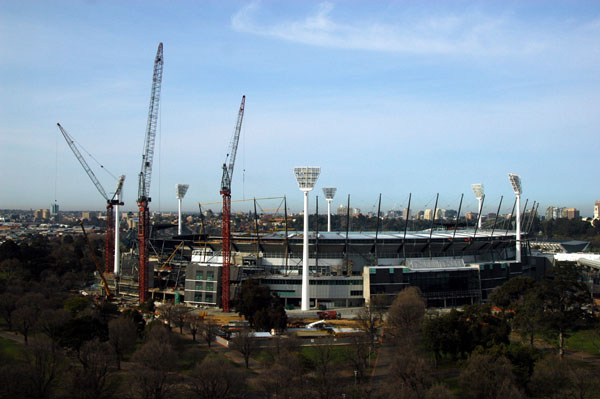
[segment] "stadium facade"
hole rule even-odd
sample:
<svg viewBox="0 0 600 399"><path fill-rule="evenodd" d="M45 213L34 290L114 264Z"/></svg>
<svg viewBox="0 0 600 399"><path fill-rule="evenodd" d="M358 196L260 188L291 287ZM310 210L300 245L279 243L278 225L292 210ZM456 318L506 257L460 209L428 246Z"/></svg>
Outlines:
<svg viewBox="0 0 600 399"><path fill-rule="evenodd" d="M310 298L312 307L337 307L362 306L374 295L383 294L391 297L407 286L419 287L430 306L457 306L484 301L493 288L518 275L541 276L550 264L545 257L532 256L528 250L526 236L522 241L522 262L515 262L516 234L511 230L467 230L429 230L414 232L353 232L309 233ZM237 234L232 237L231 298L243 279L255 278L281 297L288 307L298 307L301 300L301 279L303 234L299 232L277 233L261 235ZM198 306L220 306L222 256L220 237L205 237L188 243L191 253L185 276L185 302Z"/></svg>

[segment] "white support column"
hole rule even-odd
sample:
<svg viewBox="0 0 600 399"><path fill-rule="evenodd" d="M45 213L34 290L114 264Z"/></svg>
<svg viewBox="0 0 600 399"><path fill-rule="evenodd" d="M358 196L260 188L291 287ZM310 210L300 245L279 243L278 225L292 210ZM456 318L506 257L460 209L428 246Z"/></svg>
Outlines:
<svg viewBox="0 0 600 399"><path fill-rule="evenodd" d="M331 199L327 199L328 209L328 227L327 231L330 232L331 232L331 204L332 200Z"/></svg>
<svg viewBox="0 0 600 399"><path fill-rule="evenodd" d="M483 198L479 196L478 201L478 229L481 229L482 225L482 214L481 216L482 208L482 202Z"/></svg>
<svg viewBox="0 0 600 399"><path fill-rule="evenodd" d="M308 214L308 191L304 191L304 225L303 248L303 258L302 281L302 287L301 310L304 311L308 311L310 302L309 293L309 263L308 265L309 257L308 259L309 254L308 247L309 243L308 230L309 219Z"/></svg>
<svg viewBox="0 0 600 399"><path fill-rule="evenodd" d="M520 218L521 220L520 213L521 215L520 206L520 195L519 193L516 197L517 202L516 203L516 258L516 262L521 262L521 228L520 223L521 225Z"/></svg>
<svg viewBox="0 0 600 399"><path fill-rule="evenodd" d="M178 198L178 235L181 235L182 233L182 211L181 213L182 198Z"/></svg>

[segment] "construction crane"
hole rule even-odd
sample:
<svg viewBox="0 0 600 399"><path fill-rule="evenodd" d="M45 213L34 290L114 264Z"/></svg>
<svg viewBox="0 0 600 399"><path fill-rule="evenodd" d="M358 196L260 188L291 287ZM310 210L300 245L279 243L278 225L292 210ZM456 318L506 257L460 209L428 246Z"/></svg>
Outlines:
<svg viewBox="0 0 600 399"><path fill-rule="evenodd" d="M242 99L234 132L226 159L222 167L223 171L220 194L223 196L222 225L222 256L223 260L222 267L222 309L226 312L230 312L230 272L231 257L230 234L231 194L231 184L242 123L245 105L245 94Z"/></svg>
<svg viewBox="0 0 600 399"><path fill-rule="evenodd" d="M107 298L111 297L111 292L108 286L108 284L104 276L101 268L96 257L90 240L87 234L82 221L78 221L82 229L84 237L87 242L94 262L97 270L101 279L102 284Z"/></svg>
<svg viewBox="0 0 600 399"><path fill-rule="evenodd" d="M149 215L149 209L148 205L151 200L149 196L156 131L159 107L163 68L163 42L159 43L154 63L153 77L145 140L141 169L139 174L138 197L137 203L139 210L138 233L139 273L139 297L140 303L144 303L148 298L149 247L150 224Z"/></svg>
<svg viewBox="0 0 600 399"><path fill-rule="evenodd" d="M118 224L118 205L125 205L119 199L125 177L125 175L119 176L116 190L113 196L109 197L76 145L74 140L58 122L57 125L66 141L69 146L95 186L107 203L106 210L106 229L105 252L105 273L117 272L119 259L115 257L115 249L118 244L118 239L115 241L115 229L118 235L118 227L114 225L114 211L113 207L116 207L116 212L117 216L116 220Z"/></svg>

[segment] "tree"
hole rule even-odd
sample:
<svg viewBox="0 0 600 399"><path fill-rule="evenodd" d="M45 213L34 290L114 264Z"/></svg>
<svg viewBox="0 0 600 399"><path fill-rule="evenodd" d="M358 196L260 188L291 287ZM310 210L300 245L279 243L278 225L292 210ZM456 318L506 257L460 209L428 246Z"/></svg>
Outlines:
<svg viewBox="0 0 600 399"><path fill-rule="evenodd" d="M409 344L414 344L416 339L420 333L422 323L424 319L426 306L418 288L414 287L408 287L398 293L391 306L388 312L387 323L387 331L392 338L398 343Z"/></svg>
<svg viewBox="0 0 600 399"><path fill-rule="evenodd" d="M256 387L258 391L262 392L265 398L291 399L300 398L304 396L306 381L305 371L299 358L290 352L282 351L274 360L272 364L261 373L255 381Z"/></svg>
<svg viewBox="0 0 600 399"><path fill-rule="evenodd" d="M95 399L111 398L116 390L116 385L115 381L111 380L109 374L109 366L113 361L113 353L109 344L105 342L100 342L98 338L84 343L79 353L78 359L82 367L74 370L71 376L70 394L72 398Z"/></svg>
<svg viewBox="0 0 600 399"><path fill-rule="evenodd" d="M204 359L201 363L196 365L190 376L190 382L189 380L190 389L195 397L199 399L229 399L238 397L239 393L244 391L244 386L245 374L241 372L226 359L209 356Z"/></svg>
<svg viewBox="0 0 600 399"><path fill-rule="evenodd" d="M360 326L365 332L367 334L369 345L369 352L372 353L374 349L378 331L381 325L383 320L383 316L378 306L371 301L361 309L359 311L357 315L358 322Z"/></svg>
<svg viewBox="0 0 600 399"><path fill-rule="evenodd" d="M585 285L579 281L577 272L573 267L567 266L556 266L553 270L553 279L545 280L542 285L541 295L544 305L544 322L548 328L558 333L558 340L559 354L561 358L564 356L564 338L571 330L579 328L586 324L591 312L593 305L592 299Z"/></svg>
<svg viewBox="0 0 600 399"><path fill-rule="evenodd" d="M263 331L269 331L273 328L283 330L287 324L287 316L280 298L276 295L271 295L269 288L265 286L260 286L257 280L253 279L247 279L242 283L235 301L235 310L242 316L244 316L251 326Z"/></svg>
<svg viewBox="0 0 600 399"><path fill-rule="evenodd" d="M24 356L28 366L26 373L19 382L23 385L26 393L23 397L38 398L49 398L55 390L64 365L63 355L51 340L42 338L33 341L29 351L24 351Z"/></svg>
<svg viewBox="0 0 600 399"><path fill-rule="evenodd" d="M13 318L14 325L19 332L23 335L25 344L28 345L28 337L30 333L36 326L38 322L38 318L45 301L45 299L42 294L28 293L17 301L17 309L14 311Z"/></svg>
<svg viewBox="0 0 600 399"><path fill-rule="evenodd" d="M124 317L120 317L112 320L108 323L109 337L109 342L115 353L115 358L117 362L117 367L120 371L122 358L128 351L132 350L136 342L136 326L130 318Z"/></svg>
<svg viewBox="0 0 600 399"><path fill-rule="evenodd" d="M338 396L336 395L341 388L339 382L338 384L339 374L338 369L335 367L334 360L333 346L331 341L327 341L325 344L319 345L314 347L314 356L312 360L312 364L314 369L312 375L309 379L310 387L313 390L312 397L317 397L321 399L328 399Z"/></svg>
<svg viewBox="0 0 600 399"><path fill-rule="evenodd" d="M534 279L527 277L522 277L518 277L512 278L502 285L497 287L490 293L488 302L500 308L504 312L509 309L514 311L517 303L525 296L528 291L536 286L536 283Z"/></svg>
<svg viewBox="0 0 600 399"><path fill-rule="evenodd" d="M389 398L423 398L431 382L430 371L430 367L423 357L419 354L414 346L403 346L401 347L395 347L396 352L391 367L387 385L385 389Z"/></svg>
<svg viewBox="0 0 600 399"><path fill-rule="evenodd" d="M218 327L214 320L208 318L203 321L200 325L201 332L202 336L210 349L212 342L216 339Z"/></svg>
<svg viewBox="0 0 600 399"><path fill-rule="evenodd" d="M151 338L141 347L136 351L132 357L132 361L136 364L136 377L132 381L131 389L136 397L146 399L161 399L175 396L174 387L175 389L174 380L175 376L170 373L174 370L177 361L177 357L170 342Z"/></svg>
<svg viewBox="0 0 600 399"><path fill-rule="evenodd" d="M188 313L192 310L191 309L182 304L177 304L172 307L171 311L172 315L171 317L176 327L180 328L180 334L183 334L183 327L185 326Z"/></svg>
<svg viewBox="0 0 600 399"><path fill-rule="evenodd" d="M519 390L515 382L510 363L506 358L502 357L495 358L491 356L482 354L473 354L469 359L467 365L460 374L459 380L464 397L468 399L487 399L524 398L524 396Z"/></svg>
<svg viewBox="0 0 600 399"><path fill-rule="evenodd" d="M358 383L361 383L365 375L365 371L368 365L368 360L371 353L370 349L371 345L370 337L366 334L361 334L359 335L354 335L350 337L351 343L345 353L345 357L352 370L355 372Z"/></svg>
<svg viewBox="0 0 600 399"><path fill-rule="evenodd" d="M71 312L65 309L43 309L40 314L38 324L37 326L41 332L51 339L54 342L58 343L61 333L65 325L72 319Z"/></svg>
<svg viewBox="0 0 600 399"><path fill-rule="evenodd" d="M7 324L9 331L12 331L13 327L13 316L14 312L17 308L17 303L19 296L12 292L8 291L0 294L0 314Z"/></svg>
<svg viewBox="0 0 600 399"><path fill-rule="evenodd" d="M193 338L193 341L196 342L196 336L198 332L201 328L202 327L203 319L201 316L192 313L187 316L187 319L188 327Z"/></svg>
<svg viewBox="0 0 600 399"><path fill-rule="evenodd" d="M249 360L251 356L259 347L257 338L254 335L249 328L244 328L237 332L231 341L231 345L232 349L239 351L242 355L244 359L246 368L250 367L249 366Z"/></svg>

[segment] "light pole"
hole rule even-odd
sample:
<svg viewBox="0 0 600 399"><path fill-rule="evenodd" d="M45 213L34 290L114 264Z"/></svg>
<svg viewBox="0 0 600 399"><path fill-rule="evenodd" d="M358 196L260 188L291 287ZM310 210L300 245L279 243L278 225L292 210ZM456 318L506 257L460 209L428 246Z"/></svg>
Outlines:
<svg viewBox="0 0 600 399"><path fill-rule="evenodd" d="M294 172L299 188L304 194L304 223L303 246L303 258L302 281L301 311L309 311L309 278L308 251L308 192L312 190L320 174L320 167L295 167Z"/></svg>
<svg viewBox="0 0 600 399"><path fill-rule="evenodd" d="M327 219L328 223L328 227L327 231L331 233L331 203L334 197L336 192L336 188L334 187L323 187L323 192L327 201L328 207L328 217Z"/></svg>
<svg viewBox="0 0 600 399"><path fill-rule="evenodd" d="M472 189L478 201L478 229L481 229L482 223L482 219L481 215L482 209L482 201L485 195L484 192L484 188L483 184L477 183L479 184L472 184Z"/></svg>
<svg viewBox="0 0 600 399"><path fill-rule="evenodd" d="M520 197L522 193L522 186L520 176L516 174L511 173L510 172L508 176L513 189L516 196L516 262L521 263L521 239L520 216Z"/></svg>
<svg viewBox="0 0 600 399"><path fill-rule="evenodd" d="M182 213L181 209L182 201L190 185L186 184L176 184L176 194L178 201L178 235L182 235Z"/></svg>

